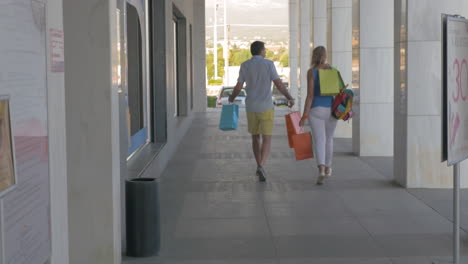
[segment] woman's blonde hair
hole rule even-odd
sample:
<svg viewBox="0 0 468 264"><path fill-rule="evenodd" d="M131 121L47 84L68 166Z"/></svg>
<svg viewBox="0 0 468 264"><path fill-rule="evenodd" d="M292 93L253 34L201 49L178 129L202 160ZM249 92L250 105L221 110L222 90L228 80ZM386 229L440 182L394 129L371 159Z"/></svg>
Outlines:
<svg viewBox="0 0 468 264"><path fill-rule="evenodd" d="M318 67L320 65L324 64L326 61L326 48L322 46L317 46L319 47L314 48L311 61L311 67L314 68Z"/></svg>

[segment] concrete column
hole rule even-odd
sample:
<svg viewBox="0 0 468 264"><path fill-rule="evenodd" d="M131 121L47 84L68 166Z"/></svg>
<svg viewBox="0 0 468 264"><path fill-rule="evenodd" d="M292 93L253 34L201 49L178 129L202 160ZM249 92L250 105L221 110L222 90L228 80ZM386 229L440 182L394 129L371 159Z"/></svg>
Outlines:
<svg viewBox="0 0 468 264"><path fill-rule="evenodd" d="M329 20L331 24L331 43L327 43L330 50L331 57L328 62L337 67L340 71L345 84L349 84L351 89L352 79L352 0L329 0L328 5L331 10L331 21ZM348 138L352 138L352 122L343 122L339 121L334 137Z"/></svg>
<svg viewBox="0 0 468 264"><path fill-rule="evenodd" d="M467 15L468 11L468 2L464 0L449 0L445 1L427 0L423 6L418 0L396 0L395 5L395 28L394 32L395 44L395 77L394 94L395 98L394 111L394 135L395 149L394 172L395 178L400 184L409 188L451 188L453 180L452 174L453 170L440 162L441 150L441 13ZM462 186L468 187L467 177L462 177ZM466 164L462 164L462 175L467 174Z"/></svg>
<svg viewBox="0 0 468 264"><path fill-rule="evenodd" d="M314 0L313 3L313 41L314 47L322 46L327 47L327 0Z"/></svg>
<svg viewBox="0 0 468 264"><path fill-rule="evenodd" d="M52 264L69 264L68 217L67 166L66 130L65 99L64 72L52 72L49 65L47 76L48 113L49 137L54 140L49 140L49 164L50 186L51 242L52 252L50 262ZM56 30L63 31L63 13L62 0L49 0L47 4L47 28ZM47 47L51 47L50 43L51 39L47 37L49 44ZM51 65L50 56L47 64Z"/></svg>
<svg viewBox="0 0 468 264"><path fill-rule="evenodd" d="M301 112L304 107L305 99L307 95L307 72L310 68L311 52L310 53L311 39L311 0L300 0L300 62L300 76L299 95L300 99L298 102L299 110L300 108Z"/></svg>
<svg viewBox="0 0 468 264"><path fill-rule="evenodd" d="M298 95L298 54L298 20L299 16L298 7L298 0L289 0L289 30L290 34L289 51L289 61L290 71L289 78L290 92L292 97L296 99L296 104L300 105Z"/></svg>
<svg viewBox="0 0 468 264"><path fill-rule="evenodd" d="M355 153L361 156L393 156L393 60L394 44L393 33L394 25L393 20L394 0L360 0L359 6L360 20L360 48L359 52L360 56L360 86L356 94L359 94L359 103L354 106L355 115L353 126L353 145Z"/></svg>
<svg viewBox="0 0 468 264"><path fill-rule="evenodd" d="M70 263L74 264L93 263L121 263L120 182L119 112L118 108L117 57L117 14L116 1L82 0L63 0L63 9L65 40L65 91L67 136L68 188Z"/></svg>
<svg viewBox="0 0 468 264"><path fill-rule="evenodd" d="M205 37L205 0L194 0L193 7L193 20L194 18L193 27L193 64L194 70L193 74L194 103L194 112L205 112L207 107L206 80L206 74Z"/></svg>

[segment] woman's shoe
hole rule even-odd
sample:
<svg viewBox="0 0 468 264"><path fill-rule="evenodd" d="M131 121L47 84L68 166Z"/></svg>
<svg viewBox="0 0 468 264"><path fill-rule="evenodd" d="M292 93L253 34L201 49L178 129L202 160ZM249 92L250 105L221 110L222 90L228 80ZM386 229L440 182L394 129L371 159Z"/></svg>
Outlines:
<svg viewBox="0 0 468 264"><path fill-rule="evenodd" d="M259 167L258 166L257 171L256 173L259 178L260 183L261 182L265 182L266 180L266 174L263 168L264 167Z"/></svg>
<svg viewBox="0 0 468 264"><path fill-rule="evenodd" d="M328 173L325 173L325 175L326 177L330 177L332 174L332 168L329 168Z"/></svg>
<svg viewBox="0 0 468 264"><path fill-rule="evenodd" d="M320 172L319 175L318 179L316 184L319 185L323 185L326 175L325 177L325 172Z"/></svg>

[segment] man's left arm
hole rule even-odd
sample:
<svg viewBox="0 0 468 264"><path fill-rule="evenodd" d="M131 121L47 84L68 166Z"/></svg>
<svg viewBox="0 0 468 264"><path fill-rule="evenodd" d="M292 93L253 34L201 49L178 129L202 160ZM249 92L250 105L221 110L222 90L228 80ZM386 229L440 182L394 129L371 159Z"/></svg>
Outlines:
<svg viewBox="0 0 468 264"><path fill-rule="evenodd" d="M290 95L288 91L282 82L280 78L277 73L276 68L273 63L272 61L271 64L271 79L280 92L286 97L289 103L288 104L290 108L294 105L294 98Z"/></svg>
<svg viewBox="0 0 468 264"><path fill-rule="evenodd" d="M236 86L235 86L233 91L231 95L230 95L228 100L229 100L230 103L233 103L235 98L238 96L242 89L243 85L243 83L241 82L237 82Z"/></svg>

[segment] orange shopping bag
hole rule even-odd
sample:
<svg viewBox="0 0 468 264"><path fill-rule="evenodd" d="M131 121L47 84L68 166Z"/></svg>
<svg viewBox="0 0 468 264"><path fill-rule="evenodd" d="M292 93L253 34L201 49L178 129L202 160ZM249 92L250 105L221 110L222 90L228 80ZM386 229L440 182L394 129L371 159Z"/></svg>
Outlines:
<svg viewBox="0 0 468 264"><path fill-rule="evenodd" d="M314 158L312 147L312 141L311 134L308 132L304 133L298 134L292 136L292 139L294 147L295 152L296 160L303 160L307 159Z"/></svg>
<svg viewBox="0 0 468 264"><path fill-rule="evenodd" d="M295 147L293 145L292 136L298 134L303 133L303 132L302 128L298 125L301 119L300 112L296 111L292 112L288 113L290 114L285 115L287 131L288 139L290 148L291 148Z"/></svg>

